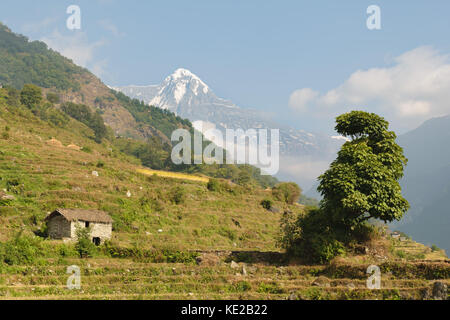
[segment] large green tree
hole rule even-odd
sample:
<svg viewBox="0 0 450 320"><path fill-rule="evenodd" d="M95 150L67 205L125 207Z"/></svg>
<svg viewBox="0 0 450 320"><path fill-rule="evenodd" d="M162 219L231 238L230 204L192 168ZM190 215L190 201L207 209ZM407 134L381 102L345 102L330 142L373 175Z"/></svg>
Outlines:
<svg viewBox="0 0 450 320"><path fill-rule="evenodd" d="M20 94L20 100L22 104L31 109L36 107L41 103L43 98L42 95L42 89L39 87L32 84L25 84Z"/></svg>
<svg viewBox="0 0 450 320"><path fill-rule="evenodd" d="M336 132L351 139L344 144L338 154L337 158L326 172L319 178L320 182L318 189L323 196L321 207L329 216L332 221L349 226L353 226L371 218L379 219L385 222L390 222L394 220L400 220L409 208L409 203L403 198L398 180L402 178L404 168L407 162L402 149L396 142L396 136L394 132L388 130L389 123L383 118L375 114L359 111L353 111L337 117Z"/></svg>
<svg viewBox="0 0 450 320"><path fill-rule="evenodd" d="M373 229L371 225L366 222L370 219L378 219L387 222L401 219L410 206L402 196L398 180L403 176L403 171L407 161L403 154L403 150L396 142L396 136L394 132L388 130L389 123L376 114L359 111L353 111L337 117L336 131L350 140L342 146L336 159L325 173L319 177L320 183L318 189L324 197L319 208L311 210L305 215L300 215L297 219L288 215L284 216L281 223L282 235L279 243L291 254L311 261L325 263L343 252L354 243L368 241L371 237Z"/></svg>

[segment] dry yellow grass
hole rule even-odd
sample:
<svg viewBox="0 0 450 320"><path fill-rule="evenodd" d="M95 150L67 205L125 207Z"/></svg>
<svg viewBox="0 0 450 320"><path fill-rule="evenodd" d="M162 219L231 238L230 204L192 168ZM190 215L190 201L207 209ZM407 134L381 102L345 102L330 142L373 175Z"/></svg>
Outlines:
<svg viewBox="0 0 450 320"><path fill-rule="evenodd" d="M137 172L147 175L151 176L154 175L161 177L169 178L186 180L200 182L208 183L209 182L209 178L186 174L174 172L164 171L155 170L146 168L142 169L138 169Z"/></svg>

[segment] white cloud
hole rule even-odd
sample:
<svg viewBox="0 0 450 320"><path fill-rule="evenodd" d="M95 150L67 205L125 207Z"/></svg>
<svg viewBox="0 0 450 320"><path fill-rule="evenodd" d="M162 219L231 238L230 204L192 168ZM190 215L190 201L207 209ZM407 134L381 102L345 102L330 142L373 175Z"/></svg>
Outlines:
<svg viewBox="0 0 450 320"><path fill-rule="evenodd" d="M425 120L431 117L450 114L450 64L448 55L444 55L429 47L420 47L395 58L393 66L363 70L359 70L355 72L339 86L325 93L321 94L309 88L300 89L292 93L289 102L291 108L298 111L311 113L317 116L333 116L354 109L363 109L383 115L397 126L407 129L415 127Z"/></svg>
<svg viewBox="0 0 450 320"><path fill-rule="evenodd" d="M309 88L303 88L305 89L300 89L295 91L290 97L289 104L290 107L297 110L302 111L306 110L309 103L315 99L319 94L319 93Z"/></svg>
<svg viewBox="0 0 450 320"><path fill-rule="evenodd" d="M41 41L45 42L49 47L66 57L73 60L74 63L81 66L89 69L98 76L100 76L104 73L104 69L106 65L106 60L97 60L95 56L95 51L107 43L103 40L93 42L89 42L87 35L83 32L74 32L70 35L64 35L56 30L49 35L42 38Z"/></svg>
<svg viewBox="0 0 450 320"><path fill-rule="evenodd" d="M121 32L116 25L114 25L111 21L107 20L100 20L98 22L101 27L107 31L111 32L114 36L118 37L122 37L125 36L125 33Z"/></svg>

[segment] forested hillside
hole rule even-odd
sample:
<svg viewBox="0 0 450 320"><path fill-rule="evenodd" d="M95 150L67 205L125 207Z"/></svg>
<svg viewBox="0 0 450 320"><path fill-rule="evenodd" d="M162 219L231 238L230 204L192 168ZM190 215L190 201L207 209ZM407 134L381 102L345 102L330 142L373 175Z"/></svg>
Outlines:
<svg viewBox="0 0 450 320"><path fill-rule="evenodd" d="M170 161L171 145L171 133L178 128L184 128L193 132L191 123L169 111L147 105L136 99L132 99L107 87L100 80L87 70L76 65L72 61L49 49L45 43L37 41L29 41L26 37L13 33L6 25L0 24L0 84L20 91L26 84L33 84L43 89L43 95L49 99L40 110L34 110L35 114L46 120L48 116L55 118L56 109L94 129L94 140L100 144L104 138L112 142L122 151L139 159L142 164L151 168L200 173L215 177L229 179L237 183L241 182L258 184L264 187L273 186L278 182L275 178L260 175L260 170L250 166L236 166L224 165L208 167L204 166L176 166ZM19 94L10 90L12 96ZM107 127L103 129L103 121Z"/></svg>
<svg viewBox="0 0 450 320"><path fill-rule="evenodd" d="M75 81L75 76L85 72L82 68L78 67L56 52L48 49L45 43L37 41L29 42L26 37L12 33L10 29L0 23L0 83L4 85L7 84L19 89L26 83L32 83L45 88L55 88L64 90L71 89L76 91L80 89L80 84Z"/></svg>

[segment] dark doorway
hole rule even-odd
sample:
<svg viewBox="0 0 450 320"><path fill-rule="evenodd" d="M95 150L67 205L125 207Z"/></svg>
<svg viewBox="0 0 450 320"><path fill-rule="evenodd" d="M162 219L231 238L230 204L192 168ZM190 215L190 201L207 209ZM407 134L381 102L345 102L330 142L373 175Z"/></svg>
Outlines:
<svg viewBox="0 0 450 320"><path fill-rule="evenodd" d="M95 237L93 238L93 242L96 246L100 246L101 243L101 239L99 237Z"/></svg>

